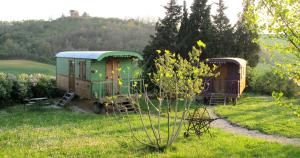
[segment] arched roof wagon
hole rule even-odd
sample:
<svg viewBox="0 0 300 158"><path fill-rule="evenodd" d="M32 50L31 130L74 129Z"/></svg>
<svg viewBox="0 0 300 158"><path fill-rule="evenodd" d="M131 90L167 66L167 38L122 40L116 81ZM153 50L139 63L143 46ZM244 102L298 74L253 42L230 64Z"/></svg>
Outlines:
<svg viewBox="0 0 300 158"><path fill-rule="evenodd" d="M241 58L210 58L207 64L219 66L218 67L216 71L220 75L215 78L211 78L208 80L209 86L208 90L204 93L205 99L209 99L211 105L212 104L224 103L227 101L232 99L235 103L238 98L240 97L244 90L246 85L246 67L247 61Z"/></svg>
<svg viewBox="0 0 300 158"><path fill-rule="evenodd" d="M57 67L56 76L57 82L57 86L61 89L68 91L72 91L80 97L90 99L94 99L101 102L107 96L124 95L128 93L133 82L137 82L142 85L141 72L143 70L139 67L138 63L144 59L139 53L127 51L67 51L65 52L61 52L56 55Z"/></svg>

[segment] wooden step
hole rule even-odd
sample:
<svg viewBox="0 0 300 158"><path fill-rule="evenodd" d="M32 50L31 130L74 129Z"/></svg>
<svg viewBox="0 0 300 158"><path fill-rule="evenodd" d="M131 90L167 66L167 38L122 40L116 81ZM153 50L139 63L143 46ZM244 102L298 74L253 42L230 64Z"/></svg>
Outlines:
<svg viewBox="0 0 300 158"><path fill-rule="evenodd" d="M62 99L59 100L56 105L61 106L63 106L69 102L74 98L75 94L76 93L70 92L66 92L62 98Z"/></svg>
<svg viewBox="0 0 300 158"><path fill-rule="evenodd" d="M214 105L221 104L225 105L226 103L226 98L225 94L219 93L212 93L210 98L209 105Z"/></svg>

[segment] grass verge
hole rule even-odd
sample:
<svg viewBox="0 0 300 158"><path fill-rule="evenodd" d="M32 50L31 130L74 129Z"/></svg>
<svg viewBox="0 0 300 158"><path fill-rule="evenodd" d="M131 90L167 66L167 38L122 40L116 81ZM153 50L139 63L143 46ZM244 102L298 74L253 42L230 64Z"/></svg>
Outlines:
<svg viewBox="0 0 300 158"><path fill-rule="evenodd" d="M268 134L275 134L290 137L296 137L300 138L300 118L293 114L292 110L288 108L276 105L272 97L268 96L258 96L250 94L246 94L241 98L236 106L229 105L223 106L216 106L215 110L217 114L223 117L227 117L229 121L251 129L255 129ZM286 102L293 102L294 106L300 106L300 99L285 99Z"/></svg>
<svg viewBox="0 0 300 158"><path fill-rule="evenodd" d="M36 73L40 73L53 76L55 75L55 66L53 65L45 64L33 61L25 60L0 60L0 72L10 73L13 74L17 75L23 73L31 74Z"/></svg>

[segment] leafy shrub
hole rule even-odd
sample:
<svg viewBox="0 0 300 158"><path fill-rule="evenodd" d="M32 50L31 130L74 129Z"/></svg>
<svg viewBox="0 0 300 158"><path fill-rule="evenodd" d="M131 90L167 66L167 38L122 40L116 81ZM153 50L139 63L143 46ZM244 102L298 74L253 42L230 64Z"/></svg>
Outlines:
<svg viewBox="0 0 300 158"><path fill-rule="evenodd" d="M11 98L10 93L11 95L13 83L12 79L14 79L12 78L14 77L4 73L0 73L0 104L3 105L4 103L8 103L8 102Z"/></svg>
<svg viewBox="0 0 300 158"><path fill-rule="evenodd" d="M254 75L253 68L249 66L247 66L246 69L246 85L247 89L245 90L250 91L252 90L252 86L250 85L252 81L252 80L254 77Z"/></svg>
<svg viewBox="0 0 300 158"><path fill-rule="evenodd" d="M19 74L21 75L17 76L16 80L13 80L13 85L11 94L11 98L15 100L13 101L19 102L23 100L25 100L23 99L30 96L28 92L29 90L29 79L28 81L29 76L26 74Z"/></svg>
<svg viewBox="0 0 300 158"><path fill-rule="evenodd" d="M56 86L56 82L55 79L45 75L39 74L27 75L29 74L21 74L17 76L9 74L1 73L0 74L0 107L7 104L14 102L20 102L24 100L25 98L40 97L47 97L52 98L56 97L61 96L63 95L63 91L59 90Z"/></svg>
<svg viewBox="0 0 300 158"><path fill-rule="evenodd" d="M56 83L55 79L51 78L51 77L39 74L35 74L35 75L30 76L31 86L31 91L33 96L36 97L49 97L51 98L60 96L64 93L56 87Z"/></svg>
<svg viewBox="0 0 300 158"><path fill-rule="evenodd" d="M283 78L277 75L272 71L269 71L263 74L264 75L259 75L254 71L250 69L249 70L247 76L248 89L254 92L260 93L263 94L272 95L272 92L275 91L280 91L284 93L287 97L290 97L294 95L298 90L299 92L299 87L291 80L290 80L287 78Z"/></svg>

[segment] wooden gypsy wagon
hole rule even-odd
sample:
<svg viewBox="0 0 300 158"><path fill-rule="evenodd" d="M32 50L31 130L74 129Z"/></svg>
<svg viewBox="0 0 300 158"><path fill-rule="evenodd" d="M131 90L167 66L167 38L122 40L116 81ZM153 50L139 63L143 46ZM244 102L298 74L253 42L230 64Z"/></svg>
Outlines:
<svg viewBox="0 0 300 158"><path fill-rule="evenodd" d="M219 76L215 78L210 78L206 80L208 87L208 88L203 94L205 102L211 105L218 104L226 104L226 102L231 101L232 101L235 105L237 100L241 95L245 88L246 84L246 67L247 61L243 59L239 58L213 58L209 59L208 64L218 66L216 72L219 72Z"/></svg>
<svg viewBox="0 0 300 158"><path fill-rule="evenodd" d="M56 67L56 76L57 84L58 88L68 91L72 91L73 92L80 97L93 100L98 103L104 103L107 96L117 96L121 98L129 93L130 87L134 83L139 85L143 85L143 80L140 75L142 70L139 68L138 63L143 60L142 56L139 53L126 51L69 51L65 52L61 52L56 55L57 66Z"/></svg>

